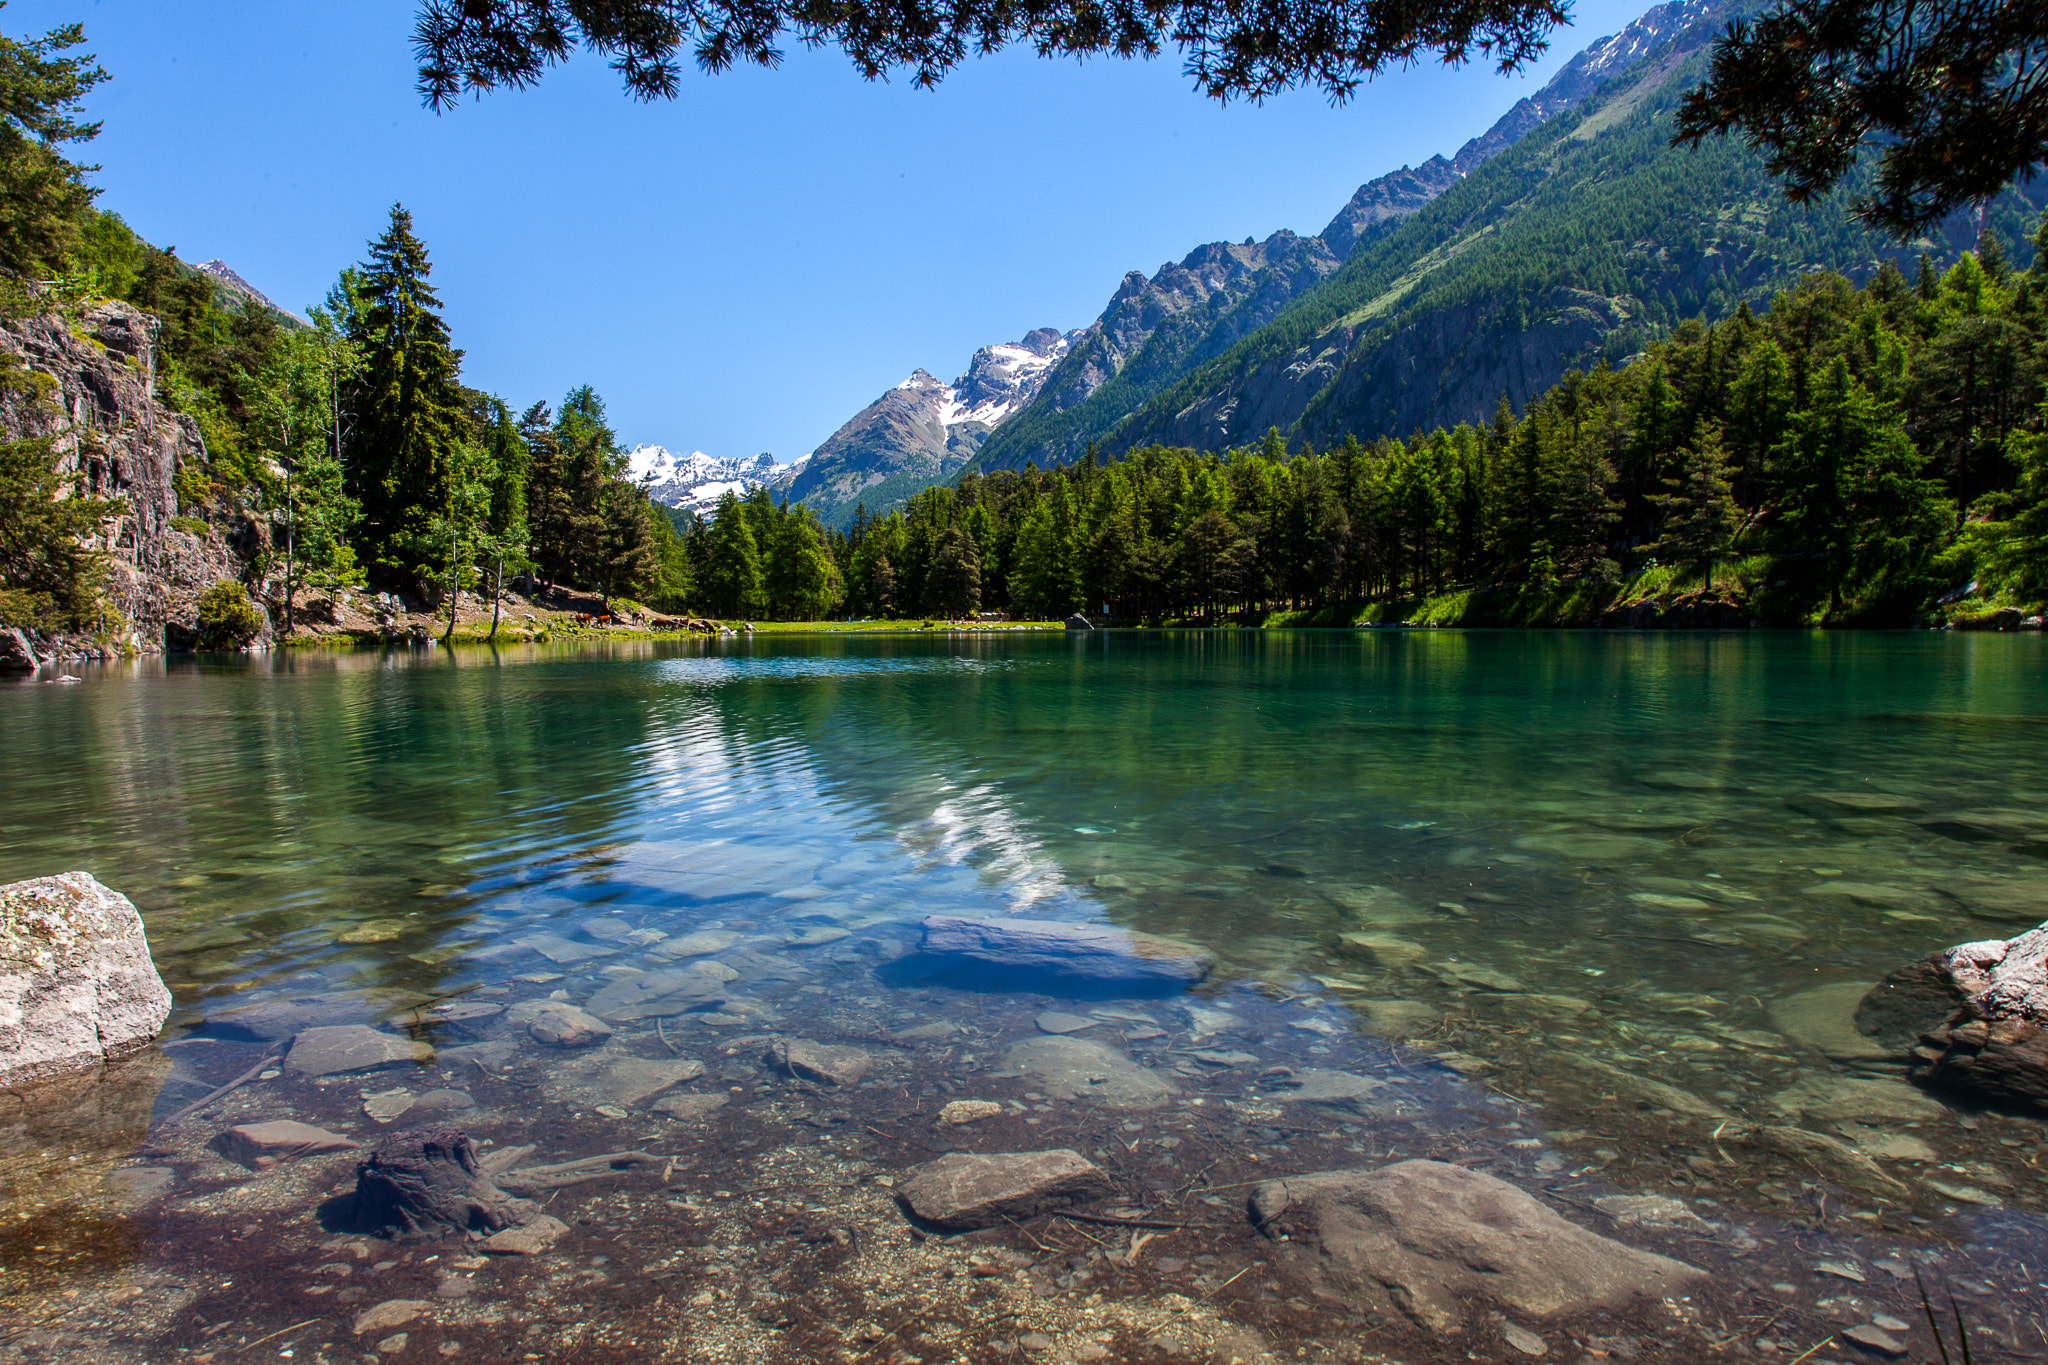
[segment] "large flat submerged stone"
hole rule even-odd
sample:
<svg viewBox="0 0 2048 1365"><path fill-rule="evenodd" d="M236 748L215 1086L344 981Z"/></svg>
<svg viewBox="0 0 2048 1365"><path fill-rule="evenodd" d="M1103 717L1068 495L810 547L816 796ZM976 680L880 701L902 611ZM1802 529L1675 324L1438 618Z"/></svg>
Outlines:
<svg viewBox="0 0 2048 1365"><path fill-rule="evenodd" d="M1182 989L1202 980L1212 968L1213 957L1197 945L1108 925L1006 918L986 919L936 915L925 918L917 972L955 984L1003 989L1034 988L1049 991L1160 993Z"/></svg>
<svg viewBox="0 0 2048 1365"><path fill-rule="evenodd" d="M139 913L126 897L81 871L0 886L0 1088L94 1066L144 1046L159 1033L171 1007L171 996L154 966Z"/></svg>

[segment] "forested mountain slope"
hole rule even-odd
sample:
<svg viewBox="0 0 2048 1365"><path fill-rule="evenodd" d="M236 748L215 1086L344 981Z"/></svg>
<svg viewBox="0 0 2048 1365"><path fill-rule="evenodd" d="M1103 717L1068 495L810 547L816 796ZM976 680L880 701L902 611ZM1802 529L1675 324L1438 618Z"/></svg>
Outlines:
<svg viewBox="0 0 2048 1365"><path fill-rule="evenodd" d="M1739 0L1679 0L1653 8L1619 33L1591 43L1541 88L1455 154L1391 172L1363 185L1316 238L1280 232L1263 244L1209 244L1148 280L1132 271L1098 321L1086 329L1033 406L992 437L969 468L982 470L1068 463L1189 373L1256 337L1326 291L1326 283L1347 261L1380 246L1401 225L1550 119L1603 92L1615 78L1666 61L1674 38L1691 45L1706 41L1741 4Z"/></svg>
<svg viewBox="0 0 2048 1365"><path fill-rule="evenodd" d="M1097 413L1089 434L1110 453L1155 441L1210 449L1243 443L1276 426L1293 441L1360 439L1485 418L1503 397L1519 408L1569 368L1632 355L1685 318L1716 319L1817 269L1867 280L1887 258L1905 262L1924 251L1946 264L1979 236L1977 215L1957 215L1938 237L1903 245L1854 225L1845 209L1851 189L1810 207L1788 204L1755 155L1730 139L1683 151L1669 146L1676 103L1696 81L1717 17L1687 29L1594 100L1553 119L1381 237L1363 244L1325 286L1296 301L1273 322L1126 414ZM1987 208L1981 222L2013 241L2028 235L2048 185L2007 192Z"/></svg>

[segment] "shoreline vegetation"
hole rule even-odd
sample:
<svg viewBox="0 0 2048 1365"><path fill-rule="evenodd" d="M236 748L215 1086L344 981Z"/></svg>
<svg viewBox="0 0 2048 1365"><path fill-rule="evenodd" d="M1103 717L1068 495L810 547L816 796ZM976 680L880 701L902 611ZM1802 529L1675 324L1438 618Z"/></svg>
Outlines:
<svg viewBox="0 0 2048 1365"><path fill-rule="evenodd" d="M1642 350L1570 369L1485 420L1369 440L1332 436L1323 448L1248 416L1226 450L1154 444L1096 451L1055 468L966 473L831 529L806 505L730 489L709 516L654 503L590 384L524 407L463 383L461 351L432 284L429 251L403 206L304 319L231 288L137 237L51 145L36 154L63 194L25 210L41 244L0 295L0 501L17 521L0 542L0 620L11 664L192 646L233 650L311 632L472 634L462 612L506 606L508 584L546 598L520 607L516 633L568 631L559 607L626 625L658 615L904 630L992 615L1121 624L1580 626L2022 627L2048 608L2048 219L2025 241L1989 230L1952 260L1922 253L1912 277L1888 259L1860 283L1830 272L1641 334ZM62 119L102 75L84 58L53 55L83 39L68 29L34 52L45 112ZM318 623L321 599L379 599L373 614ZM126 394L109 414L87 370ZM109 432L87 430L68 415L83 401ZM96 126L64 122L58 142L89 140Z"/></svg>

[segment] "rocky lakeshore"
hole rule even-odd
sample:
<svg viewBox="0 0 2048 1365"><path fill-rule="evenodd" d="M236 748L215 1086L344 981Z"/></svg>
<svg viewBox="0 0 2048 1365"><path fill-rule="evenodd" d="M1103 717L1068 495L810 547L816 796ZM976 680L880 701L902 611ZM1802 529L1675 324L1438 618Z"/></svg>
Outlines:
<svg viewBox="0 0 2048 1365"><path fill-rule="evenodd" d="M193 1019L162 1042L155 1079L88 1113L18 1087L7 1155L0 1360L360 1360L1054 1361L1847 1360L1933 1358L1914 1276L1953 1296L1978 1360L2036 1359L2044 1296L2026 1272L2040 1235L2018 1208L2041 1206L2038 1119L1952 1108L1911 1085L1854 1018L1867 989L1828 997L1831 1024L1864 1041L1865 1060L1735 1105L1560 1044L1586 1009L1474 967L1433 1006L1369 997L1305 976L1258 986L1188 944L1055 922L887 917L810 898L678 931L665 914L627 909L556 921L474 950L494 979L448 995L292 993ZM1555 1054L1541 1095L1516 1055L1541 1030ZM1328 969L1363 977L1349 942Z"/></svg>

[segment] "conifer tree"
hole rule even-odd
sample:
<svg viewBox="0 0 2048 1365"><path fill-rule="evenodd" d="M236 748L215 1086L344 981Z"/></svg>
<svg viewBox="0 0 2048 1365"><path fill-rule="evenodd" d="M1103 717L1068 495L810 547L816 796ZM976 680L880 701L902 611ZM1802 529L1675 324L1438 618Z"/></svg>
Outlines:
<svg viewBox="0 0 2048 1365"><path fill-rule="evenodd" d="M733 491L728 490L721 499L709 530L706 562L701 589L714 614L729 619L753 616L760 610L762 599L762 562L747 510Z"/></svg>
<svg viewBox="0 0 2048 1365"><path fill-rule="evenodd" d="M428 278L432 270L425 247L414 234L411 214L394 204L386 232L373 243L362 273L362 308L352 340L362 349L364 369L347 459L348 492L362 507L369 562L381 582L423 593L445 551L436 530L451 511L455 451L470 434L458 377L461 353L453 348Z"/></svg>
<svg viewBox="0 0 2048 1365"><path fill-rule="evenodd" d="M1663 515L1663 536L1650 547L1651 552L1695 568L1703 588L1712 589L1714 560L1726 549L1737 522L1737 514L1725 468L1727 458L1719 428L1710 423L1703 425L1691 445L1681 452L1674 473L1674 492L1652 495L1650 500Z"/></svg>
<svg viewBox="0 0 2048 1365"><path fill-rule="evenodd" d="M813 621L827 615L838 596L838 573L822 539L816 522L807 509L799 508L782 516L777 541L768 562L766 588L771 614L778 620Z"/></svg>

